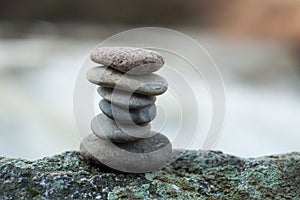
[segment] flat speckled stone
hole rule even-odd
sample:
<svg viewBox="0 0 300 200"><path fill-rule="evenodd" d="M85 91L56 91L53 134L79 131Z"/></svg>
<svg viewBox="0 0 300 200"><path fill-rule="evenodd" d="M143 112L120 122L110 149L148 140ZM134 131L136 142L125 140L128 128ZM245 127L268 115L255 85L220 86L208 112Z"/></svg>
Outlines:
<svg viewBox="0 0 300 200"><path fill-rule="evenodd" d="M100 67L95 67L88 70L86 76L90 82L100 86L114 88L118 89L137 93L151 96L163 94L168 88L168 84L166 80L162 77L156 74L151 74L135 76L131 75L126 75L111 68L107 67L103 67L99 66Z"/></svg>
<svg viewBox="0 0 300 200"><path fill-rule="evenodd" d="M108 140L102 139L93 134L88 135L82 142L80 146L80 151L83 158L87 160L95 163L99 165L103 165L121 171L136 173L149 172L156 170L168 164L172 159L172 146L170 142L167 137L159 133L153 135L153 137L141 139L132 142L124 143L112 143Z"/></svg>
<svg viewBox="0 0 300 200"><path fill-rule="evenodd" d="M156 106L154 105L149 106L138 109L125 109L115 105L112 105L109 101L102 99L99 104L99 106L102 112L107 116L112 119L117 120L121 123L129 123L133 122L137 124L140 124L147 123L151 121L155 118L157 113L156 110Z"/></svg>
<svg viewBox="0 0 300 200"><path fill-rule="evenodd" d="M140 48L128 47L97 47L91 54L91 60L97 63L105 65L115 69L121 72L137 75L148 74L156 71L160 69L164 64L164 60L162 56L157 52Z"/></svg>
<svg viewBox="0 0 300 200"><path fill-rule="evenodd" d="M137 140L141 138L144 138L152 136L154 136L150 134L151 132L151 125L148 123L139 126L135 125L121 124L119 128L115 121L103 114L99 114L92 120L91 125L92 132L99 137L103 139L108 139L113 142L129 142Z"/></svg>
<svg viewBox="0 0 300 200"><path fill-rule="evenodd" d="M156 102L156 97L152 96L148 96L135 93L125 92L127 91L118 90L111 88L99 87L97 90L98 92L104 99L109 101L118 106L126 108L137 109L152 105Z"/></svg>

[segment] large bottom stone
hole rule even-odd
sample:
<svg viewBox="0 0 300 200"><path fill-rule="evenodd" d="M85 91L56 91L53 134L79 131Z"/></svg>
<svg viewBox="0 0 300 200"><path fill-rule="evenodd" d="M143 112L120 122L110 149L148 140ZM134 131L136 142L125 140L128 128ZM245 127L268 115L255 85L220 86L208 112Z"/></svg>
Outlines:
<svg viewBox="0 0 300 200"><path fill-rule="evenodd" d="M137 141L126 143L113 143L108 140L102 139L93 134L88 135L82 142L80 146L80 150L83 158L87 160L97 164L106 166L119 171L134 173L140 173L153 171L158 169L162 167L171 162L172 158L172 146L170 142L167 137L157 132L153 137L136 140Z"/></svg>
<svg viewBox="0 0 300 200"><path fill-rule="evenodd" d="M153 136L151 131L151 127L150 123L142 124L143 125L120 124L116 124L116 122L105 115L103 114L99 114L92 120L91 124L91 128L94 134L103 139L108 139L113 142L121 142L121 143L134 141L139 139Z"/></svg>
<svg viewBox="0 0 300 200"><path fill-rule="evenodd" d="M111 104L109 101L102 99L99 104L99 106L103 113L110 118L116 120L121 123L133 123L140 124L147 123L153 120L156 116L156 106L154 105L149 106L139 109L127 109Z"/></svg>

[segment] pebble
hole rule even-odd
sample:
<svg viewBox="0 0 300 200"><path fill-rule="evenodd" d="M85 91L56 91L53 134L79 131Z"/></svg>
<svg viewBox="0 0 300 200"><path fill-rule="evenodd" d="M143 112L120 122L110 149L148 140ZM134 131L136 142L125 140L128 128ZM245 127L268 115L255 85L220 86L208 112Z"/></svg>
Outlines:
<svg viewBox="0 0 300 200"><path fill-rule="evenodd" d="M142 138L153 136L152 134L151 136L151 125L148 123L139 126L137 125L119 124L117 125L114 120L110 119L110 118L103 114L99 114L92 120L91 124L91 128L94 134L103 139L108 139L113 142L119 142L121 143L134 141L139 139ZM117 126L120 125L120 127Z"/></svg>
<svg viewBox="0 0 300 200"><path fill-rule="evenodd" d="M120 90L109 88L103 87L99 87L97 91L103 98L118 106L125 108L137 109L152 105L156 102L156 97L152 96L148 96L135 93L132 93Z"/></svg>
<svg viewBox="0 0 300 200"><path fill-rule="evenodd" d="M155 118L157 113L156 110L156 106L154 105L149 106L138 109L127 109L119 107L115 105L111 106L112 105L109 101L102 99L99 104L99 106L103 113L110 118L116 120L121 123L129 123L133 122L137 124L141 124L150 122L151 121Z"/></svg>
<svg viewBox="0 0 300 200"><path fill-rule="evenodd" d="M129 47L97 47L91 54L91 60L99 64L113 68L118 71L130 74L139 75L148 74L156 71L160 69L164 64L164 60L162 56L157 52L150 50L143 49L139 48Z"/></svg>
<svg viewBox="0 0 300 200"><path fill-rule="evenodd" d="M166 80L162 77L156 74L151 74L135 76L131 75L126 75L113 69L108 67L98 66L88 70L86 76L88 80L92 83L105 87L114 88L141 94L153 96L163 94L168 88L168 84Z"/></svg>
<svg viewBox="0 0 300 200"><path fill-rule="evenodd" d="M122 171L134 173L139 173L150 172L158 169L164 166L169 163L172 159L172 146L170 142L167 137L159 133L155 133L153 137L141 139L132 142L124 143L113 143L108 140L102 139L93 134L88 135L82 142L80 146L80 151L83 158L91 162L93 162L99 165L103 165L117 170Z"/></svg>
<svg viewBox="0 0 300 200"><path fill-rule="evenodd" d="M91 54L91 60L101 65L96 67L89 69L86 74L87 79L92 83L100 86L97 91L104 98L99 102L99 106L103 113L99 114L92 120L91 125L92 134L88 135L81 143L80 150L83 158L94 163L120 171L138 173L154 171L164 166L172 161L172 145L168 138L162 134L152 131L150 123L156 116L157 112L155 104L156 98L155 96L163 94L168 88L168 82L162 77L153 73L161 68L164 64L164 59L160 54L154 51L144 49L129 47L97 47Z"/></svg>

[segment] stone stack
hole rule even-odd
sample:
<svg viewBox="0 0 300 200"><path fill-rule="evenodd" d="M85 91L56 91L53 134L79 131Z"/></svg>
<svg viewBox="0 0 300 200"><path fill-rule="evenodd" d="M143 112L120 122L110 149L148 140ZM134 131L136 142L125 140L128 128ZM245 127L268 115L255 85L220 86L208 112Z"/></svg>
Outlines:
<svg viewBox="0 0 300 200"><path fill-rule="evenodd" d="M156 96L164 93L168 87L167 81L162 77L153 73L161 68L164 64L164 59L160 54L154 51L139 48L127 47L98 47L91 54L91 60L101 65L88 70L87 75L87 79L92 83L100 86L97 90L102 99L98 105L103 113L96 116L91 123L91 127L93 134L88 135L82 142L80 148L82 156L89 161L122 171L131 172L146 172L155 170L165 165L171 160L172 154L172 147L170 141L163 134L152 131L150 122L156 117L156 105L155 107Z"/></svg>

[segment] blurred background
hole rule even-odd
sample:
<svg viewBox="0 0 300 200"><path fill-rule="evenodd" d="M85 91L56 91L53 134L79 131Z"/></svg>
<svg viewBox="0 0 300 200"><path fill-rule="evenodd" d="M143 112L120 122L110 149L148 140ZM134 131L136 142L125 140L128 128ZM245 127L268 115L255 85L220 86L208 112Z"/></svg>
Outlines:
<svg viewBox="0 0 300 200"><path fill-rule="evenodd" d="M0 1L0 155L4 156L34 159L68 150L77 150L81 139L76 132L72 107L74 86L79 69L89 53L99 42L116 33L137 27L150 26L158 26L178 30L192 37L205 47L218 66L223 77L226 89L226 121L222 135L215 148L226 153L249 157L290 152L300 150L300 82L300 1L290 0L254 0L250 1L228 0L224 1L208 0L165 1L115 0L108 1L90 0L48 0L40 1L34 0L20 1Z"/></svg>

